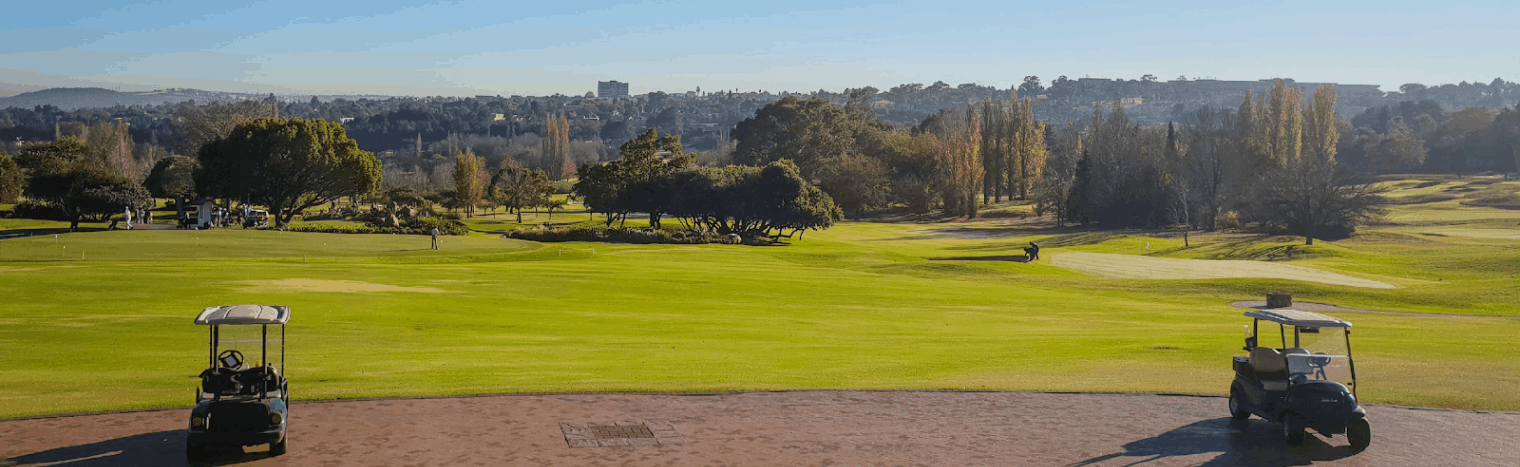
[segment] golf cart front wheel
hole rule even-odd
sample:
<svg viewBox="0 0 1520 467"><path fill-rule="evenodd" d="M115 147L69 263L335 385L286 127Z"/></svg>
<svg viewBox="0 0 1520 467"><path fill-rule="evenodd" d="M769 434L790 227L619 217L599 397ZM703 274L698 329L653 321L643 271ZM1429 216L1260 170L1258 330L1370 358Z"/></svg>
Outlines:
<svg viewBox="0 0 1520 467"><path fill-rule="evenodd" d="M271 456L278 456L286 454L287 450L287 443L288 437L282 437L279 441L270 444L269 452Z"/></svg>
<svg viewBox="0 0 1520 467"><path fill-rule="evenodd" d="M189 459L198 459L206 456L206 447L202 443L198 443L187 441L186 446L186 457Z"/></svg>
<svg viewBox="0 0 1520 467"><path fill-rule="evenodd" d="M1346 435L1352 449L1358 452L1364 450L1370 445L1371 437L1370 424L1364 419L1358 419L1349 421L1346 428Z"/></svg>
<svg viewBox="0 0 1520 467"><path fill-rule="evenodd" d="M1282 427L1286 443L1292 446L1301 445L1305 440L1306 434L1304 425L1295 415L1289 414L1284 417L1282 421Z"/></svg>
<svg viewBox="0 0 1520 467"><path fill-rule="evenodd" d="M1249 418L1251 414L1247 407L1247 403L1239 390L1232 387L1229 398L1229 410L1233 419L1238 420L1245 420Z"/></svg>

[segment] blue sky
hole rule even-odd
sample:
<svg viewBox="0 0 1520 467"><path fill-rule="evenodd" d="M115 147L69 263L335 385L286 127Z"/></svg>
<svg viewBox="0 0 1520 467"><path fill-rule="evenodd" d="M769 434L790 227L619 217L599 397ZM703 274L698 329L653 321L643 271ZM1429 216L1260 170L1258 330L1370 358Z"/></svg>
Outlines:
<svg viewBox="0 0 1520 467"><path fill-rule="evenodd" d="M100 86L134 90L170 87L291 94L338 93L437 95L586 93L600 80L630 81L632 92L735 89L807 91L872 85L882 89L908 82L979 83L1007 87L1035 74L1046 83L1061 75L1135 79L1149 72L1163 79L1204 77L1251 80L1283 76L1303 81L1378 84L1390 91L1407 82L1434 84L1504 79L1520 83L1520 2L1136 2L901 2L872 4L822 1L723 2L481 1L414 3L386 1L336 2L282 0L217 2L168 0L152 2L32 2L0 8L7 20L0 32L0 90L58 86Z"/></svg>

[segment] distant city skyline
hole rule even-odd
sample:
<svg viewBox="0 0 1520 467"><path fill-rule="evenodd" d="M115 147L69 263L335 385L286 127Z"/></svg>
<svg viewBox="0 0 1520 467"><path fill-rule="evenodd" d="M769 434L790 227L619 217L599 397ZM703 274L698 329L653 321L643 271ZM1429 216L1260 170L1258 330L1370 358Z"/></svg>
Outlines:
<svg viewBox="0 0 1520 467"><path fill-rule="evenodd" d="M115 2L29 3L6 7L10 20L0 32L0 94L52 87L106 87L127 91L172 88L276 94L481 95L580 95L595 91L600 80L632 83L629 93L738 90L803 92L869 86L885 89L905 83L973 83L1008 88L1035 74L1047 85L1058 76L1137 79L1143 76L1253 80L1282 77L1308 82L1379 85L1387 92L1411 82L1433 85L1501 79L1519 82L1520 5L1504 2L1286 2L1269 6L1223 2L899 2L862 6L856 3L783 1L757 5L677 1L514 4L468 1L412 5L401 2L298 2L287 0L211 2L169 0L119 5Z"/></svg>

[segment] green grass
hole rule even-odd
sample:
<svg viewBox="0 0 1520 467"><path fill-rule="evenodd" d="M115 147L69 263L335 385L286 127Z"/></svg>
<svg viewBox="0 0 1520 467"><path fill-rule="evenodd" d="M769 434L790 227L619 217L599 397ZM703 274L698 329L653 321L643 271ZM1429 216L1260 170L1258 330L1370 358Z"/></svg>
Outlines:
<svg viewBox="0 0 1520 467"><path fill-rule="evenodd" d="M204 364L204 330L189 323L198 309L217 304L264 303L292 305L288 363L294 396L305 399L557 391L696 391L821 388L986 389L1225 392L1231 376L1227 357L1240 353L1242 312L1225 304L1275 291L1350 307L1487 317L1350 314L1364 401L1378 403L1520 411L1520 361L1509 354L1520 345L1520 242L1494 221L1379 225L1349 240L1317 244L1291 263L1392 283L1399 289L1363 289L1285 280L1127 280L1096 278L1053 266L973 259L1018 254L1029 240L1040 241L1047 257L1066 250L1201 259L1268 259L1298 239L1237 234L1194 235L1186 248L1180 238L1144 233L1056 233L1000 222L907 224L846 222L787 246L537 244L482 234L445 238L441 251L431 251L423 236L312 234L240 230L91 232L0 241L0 417L189 405L195 376ZM478 232L516 228L515 217L496 212L465 220ZM1511 210L1457 205L1449 208L1475 219L1492 219ZM398 286L420 291L343 292L336 284ZM554 222L584 222L586 213L555 213ZM1396 216L1429 205L1397 205ZM0 223L0 229L33 228L21 223ZM290 280L313 285L308 289L287 287ZM526 214L525 225L548 221Z"/></svg>

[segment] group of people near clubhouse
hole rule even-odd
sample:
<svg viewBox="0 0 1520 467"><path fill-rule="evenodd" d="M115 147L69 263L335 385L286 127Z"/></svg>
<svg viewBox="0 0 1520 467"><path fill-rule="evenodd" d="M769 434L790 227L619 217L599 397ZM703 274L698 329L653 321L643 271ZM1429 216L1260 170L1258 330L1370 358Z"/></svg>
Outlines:
<svg viewBox="0 0 1520 467"><path fill-rule="evenodd" d="M130 230L134 228L133 223L134 217L141 224L152 224L153 219L151 210L145 209L141 209L125 208L123 214L124 228ZM117 223L113 222L111 227L114 229Z"/></svg>

